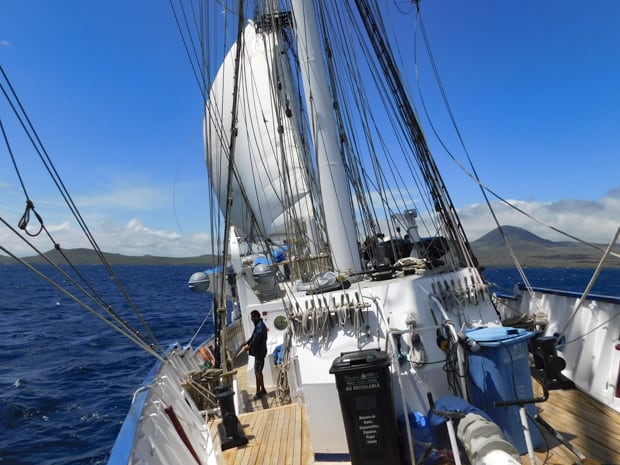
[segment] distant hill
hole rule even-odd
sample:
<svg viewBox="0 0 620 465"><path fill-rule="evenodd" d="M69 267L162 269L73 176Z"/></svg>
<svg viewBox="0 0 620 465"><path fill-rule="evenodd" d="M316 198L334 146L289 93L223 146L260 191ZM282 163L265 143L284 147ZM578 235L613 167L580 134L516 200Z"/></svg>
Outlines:
<svg viewBox="0 0 620 465"><path fill-rule="evenodd" d="M552 246L555 242L544 239L524 229L513 226L503 226L502 229L505 235L509 239L511 243L517 243L526 246ZM478 247L487 247L491 248L502 247L504 246L504 240L499 228L486 234L474 242L476 243Z"/></svg>
<svg viewBox="0 0 620 465"><path fill-rule="evenodd" d="M603 252L574 241L551 241L540 237L522 228L511 226L503 226L502 229L512 248L523 266L536 267L595 267L602 256ZM495 229L477 240L470 243L472 248L481 265L486 267L497 266L512 266L513 263L499 229ZM608 260L608 266L620 267L620 261L616 259ZM598 244L602 249L606 250L607 244ZM618 246L615 251L620 252L620 248Z"/></svg>
<svg viewBox="0 0 620 465"><path fill-rule="evenodd" d="M564 241L558 242L544 239L522 228L511 226L503 226L503 231L516 254L522 266L535 267L596 267L602 255L602 251L594 249L573 241ZM496 229L488 233L477 240L472 242L471 246L481 266L486 267L493 267L514 266L506 247L500 231ZM195 257L165 257L145 255L141 256L130 256L106 252L105 256L111 265L195 265L200 268L215 265L217 256L209 255L203 255ZM73 264L99 264L100 260L94 251L87 249L69 249L64 252ZM51 250L45 254L56 263L65 263L58 250ZM47 263L42 257L34 256L25 258L27 262L35 264ZM17 263L13 259L0 254L0 264L8 264ZM620 260L610 259L607 266L620 267ZM599 244L602 249L606 248L607 244ZM616 247L616 252L620 253L620 247Z"/></svg>
<svg viewBox="0 0 620 465"><path fill-rule="evenodd" d="M216 257L212 255L204 255L193 257L166 257L146 255L142 256L130 256L119 254L103 252L107 260L112 265L194 265L204 267L210 266L216 264ZM83 265L100 264L101 262L95 251L89 249L79 248L62 250L72 264ZM66 263L60 252L54 249L44 253L48 258L55 263ZM47 262L43 257L38 256L24 257L24 260L32 264L42 264ZM10 257L0 255L0 264L12 264L17 262Z"/></svg>

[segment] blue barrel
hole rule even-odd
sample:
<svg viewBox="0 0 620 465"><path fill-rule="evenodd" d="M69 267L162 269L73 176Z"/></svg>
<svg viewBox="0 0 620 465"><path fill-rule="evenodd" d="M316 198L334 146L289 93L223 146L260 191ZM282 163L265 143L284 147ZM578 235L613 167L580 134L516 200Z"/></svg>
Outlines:
<svg viewBox="0 0 620 465"><path fill-rule="evenodd" d="M526 442L521 424L518 406L496 407L493 403L532 399L534 398L528 356L528 341L535 333L522 329L506 327L490 327L486 328L477 328L466 332L467 337L478 342L481 350L468 353L469 373L468 380L472 404L487 413L502 430L507 439L516 447L521 455L527 452ZM542 437L539 429L532 419L536 416L536 405L527 403L528 422L533 445L535 447L542 445Z"/></svg>

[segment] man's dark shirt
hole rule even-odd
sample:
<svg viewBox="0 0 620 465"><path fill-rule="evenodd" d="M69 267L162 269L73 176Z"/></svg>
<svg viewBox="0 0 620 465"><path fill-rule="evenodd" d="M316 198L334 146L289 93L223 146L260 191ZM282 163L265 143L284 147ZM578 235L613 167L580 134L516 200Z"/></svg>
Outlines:
<svg viewBox="0 0 620 465"><path fill-rule="evenodd" d="M251 338L248 340L249 348L249 355L259 358L264 359L267 354L267 329L262 319L260 319L255 325Z"/></svg>

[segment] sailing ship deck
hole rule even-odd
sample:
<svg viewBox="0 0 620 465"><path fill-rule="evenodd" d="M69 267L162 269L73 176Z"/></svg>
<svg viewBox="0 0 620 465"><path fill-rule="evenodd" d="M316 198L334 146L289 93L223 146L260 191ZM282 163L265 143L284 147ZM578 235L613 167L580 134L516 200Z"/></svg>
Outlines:
<svg viewBox="0 0 620 465"><path fill-rule="evenodd" d="M575 454L571 452L554 437L545 433L544 438L548 445L546 451L536 453L538 464L558 465L578 463L609 465L620 465L620 414L586 395L577 389L551 391L549 400L543 403L537 404L539 415L557 431L580 453L587 458L582 460ZM534 382L535 391L537 395L541 394L538 384ZM528 458L522 456L522 463L529 464Z"/></svg>
<svg viewBox="0 0 620 465"><path fill-rule="evenodd" d="M620 465L620 414L585 395L580 390L553 390L546 402L537 404L539 415L558 432L578 453L572 452L554 436L542 428L544 441L543 449L535 452L537 465L568 465L578 463L593 465ZM245 412L238 416L249 441L247 445L222 452L221 460L223 465L249 465L268 464L307 465L315 463L308 430L305 407L299 404L278 406L274 391L257 401L252 400L253 393L247 382L246 370L240 367L248 360L246 355L238 359L238 391L241 410ZM521 456L522 465L532 465L527 454ZM533 381L536 395L541 395L537 382ZM218 424L213 422L211 428L214 433Z"/></svg>
<svg viewBox="0 0 620 465"><path fill-rule="evenodd" d="M222 452L222 463L230 465L252 465L256 464L275 465L306 465L313 462L305 418L305 408L300 404L290 404L290 405L275 407L239 415L238 419L243 427L248 444L243 446L229 449ZM217 422L211 426L212 433L217 430ZM219 448L218 444L214 445Z"/></svg>

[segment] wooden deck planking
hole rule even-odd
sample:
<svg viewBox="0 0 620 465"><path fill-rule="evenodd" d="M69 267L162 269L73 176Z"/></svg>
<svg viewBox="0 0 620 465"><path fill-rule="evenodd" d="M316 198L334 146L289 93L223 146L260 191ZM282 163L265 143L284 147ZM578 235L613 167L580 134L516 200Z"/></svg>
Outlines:
<svg viewBox="0 0 620 465"><path fill-rule="evenodd" d="M294 426L295 424L293 435L289 435L289 445L291 452L291 460L286 465L291 465L294 463L301 463L301 445L303 440L304 440L302 424L303 424L302 413L301 409L295 411ZM301 441L297 441L296 438L301 438Z"/></svg>
<svg viewBox="0 0 620 465"><path fill-rule="evenodd" d="M592 399L577 389L552 391L548 401L537 404L539 415L576 448L591 461L587 463L614 464L620 464L620 413ZM556 463L579 463L579 459L564 446L560 446L557 440L546 435L551 444L550 450L556 455L561 455L568 461ZM535 382L536 393L540 395L540 389ZM544 457L544 453L537 453L537 459Z"/></svg>
<svg viewBox="0 0 620 465"><path fill-rule="evenodd" d="M248 463L248 465L252 465L256 463L262 463L264 458L265 453L267 446L267 441L263 441L262 438L267 436L266 430L267 432L271 424L271 416L263 414L264 415L256 415L251 417L247 415L239 419L245 424L245 420L254 420L254 423L248 421L247 429L249 430L249 427L254 427L254 435L252 439L251 435L247 438L256 442L251 447L249 442L246 452L250 455L251 459ZM245 425L244 430L246 430Z"/></svg>
<svg viewBox="0 0 620 465"><path fill-rule="evenodd" d="M305 407L299 404L292 404L284 406L271 408L239 415L238 417L248 440L247 445L229 449L221 453L222 463L229 465L307 465L313 463L313 459L304 424L305 418L303 411ZM219 420L210 425L211 432L216 432ZM219 440L215 447L220 448Z"/></svg>
<svg viewBox="0 0 620 465"><path fill-rule="evenodd" d="M270 438L264 441L267 445L264 458L262 463L270 463L279 464L281 463L278 457L278 454L281 448L280 447L282 435L282 413L283 409L274 409L275 416L272 419L272 426L263 436L264 439ZM272 435L274 439L270 439Z"/></svg>

